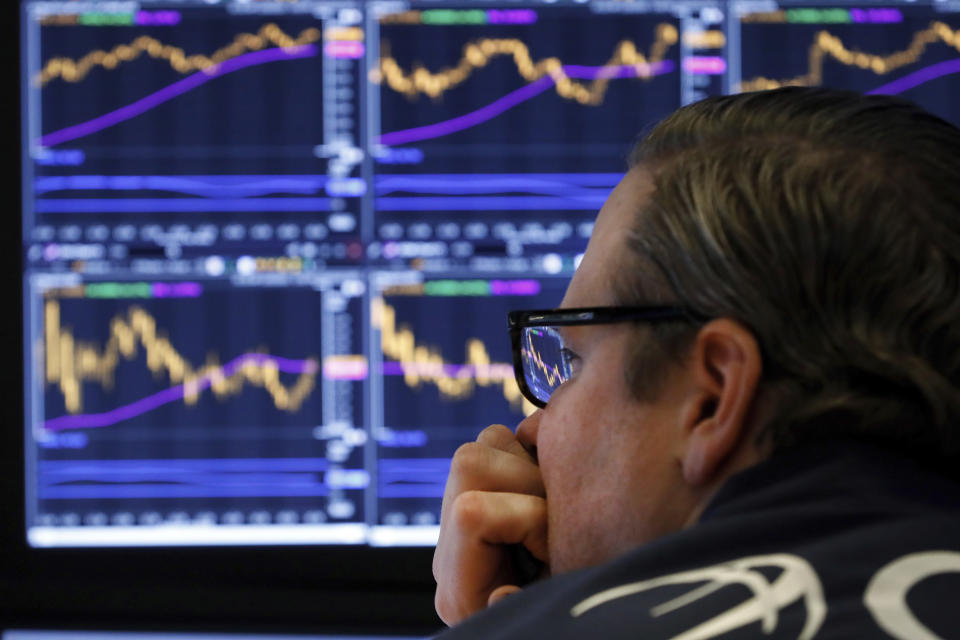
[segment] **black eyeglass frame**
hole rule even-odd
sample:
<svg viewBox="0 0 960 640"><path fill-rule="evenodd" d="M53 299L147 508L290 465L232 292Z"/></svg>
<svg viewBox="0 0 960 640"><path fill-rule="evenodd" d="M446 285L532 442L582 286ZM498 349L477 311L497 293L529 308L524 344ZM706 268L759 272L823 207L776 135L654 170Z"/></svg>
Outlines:
<svg viewBox="0 0 960 640"><path fill-rule="evenodd" d="M674 306L610 306L606 307L589 307L562 309L522 310L508 312L508 325L510 334L514 374L522 395L535 406L543 409L547 403L538 399L527 384L523 367L521 337L523 328L532 327L545 327L610 324L630 321L652 323L681 320L696 323L704 322L709 318L689 308Z"/></svg>

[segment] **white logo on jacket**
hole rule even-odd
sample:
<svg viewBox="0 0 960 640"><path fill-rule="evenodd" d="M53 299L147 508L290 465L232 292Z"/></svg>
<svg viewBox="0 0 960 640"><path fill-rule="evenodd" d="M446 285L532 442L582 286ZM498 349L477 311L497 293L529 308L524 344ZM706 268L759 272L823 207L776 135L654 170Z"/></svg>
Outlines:
<svg viewBox="0 0 960 640"><path fill-rule="evenodd" d="M749 599L733 608L675 636L670 640L707 640L760 621L763 634L773 633L777 628L779 611L802 599L806 609L806 620L798 638L804 640L812 639L824 623L827 609L820 580L812 566L801 557L789 554L772 554L744 558L724 563L630 583L604 590L580 602L569 611L572 616L577 617L613 601L661 587L685 584L705 583L674 599L651 608L650 615L655 618L691 604L729 585L743 585L753 593ZM960 573L960 552L940 550L907 554L883 566L867 583L862 602L881 630L898 640L942 640L918 620L907 604L907 594L913 587L931 576L946 573ZM770 582L757 568L776 567L782 569L778 577Z"/></svg>
<svg viewBox="0 0 960 640"><path fill-rule="evenodd" d="M930 551L908 554L886 565L872 577L864 595L864 603L879 626L886 632L899 640L940 640L937 636L918 620L908 606L906 600L909 590L924 579L937 574L956 572L960 572L960 553L949 551Z"/></svg>
<svg viewBox="0 0 960 640"><path fill-rule="evenodd" d="M779 611L800 599L804 601L807 613L806 622L798 638L805 640L812 638L822 625L826 612L826 606L819 578L809 563L801 557L788 554L773 554L748 557L708 567L686 571L623 585L602 591L582 601L571 609L571 616L577 617L608 602L662 586L703 582L707 583L681 596L651 609L650 616L657 617L690 604L728 585L739 584L747 587L754 594L747 601L673 638L672 640L702 640L715 637L734 629L760 621L764 633L769 634L776 629ZM770 566L781 568L780 574L772 583L756 568Z"/></svg>

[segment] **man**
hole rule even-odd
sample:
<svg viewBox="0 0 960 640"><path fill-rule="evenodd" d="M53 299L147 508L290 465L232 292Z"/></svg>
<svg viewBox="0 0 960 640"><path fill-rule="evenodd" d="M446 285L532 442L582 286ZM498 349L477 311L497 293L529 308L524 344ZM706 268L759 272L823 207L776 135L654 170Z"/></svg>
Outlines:
<svg viewBox="0 0 960 640"><path fill-rule="evenodd" d="M816 89L789 89L714 98L683 108L662 122L634 149L631 168L600 212L587 251L557 311L510 314L518 381L527 398L541 407L512 431L496 424L456 451L443 503L440 538L434 560L437 610L453 638L938 638L960 634L960 483L960 217L960 130L903 101Z"/></svg>

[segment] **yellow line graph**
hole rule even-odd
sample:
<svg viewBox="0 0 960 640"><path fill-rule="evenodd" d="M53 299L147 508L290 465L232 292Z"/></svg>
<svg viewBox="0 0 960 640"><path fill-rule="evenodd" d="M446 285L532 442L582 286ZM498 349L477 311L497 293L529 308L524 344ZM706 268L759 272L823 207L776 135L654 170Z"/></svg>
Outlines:
<svg viewBox="0 0 960 640"><path fill-rule="evenodd" d="M916 33L907 48L886 56L870 54L846 48L841 39L825 30L818 32L808 51L809 72L796 78L779 80L761 77L741 82L740 91L767 90L789 85L808 86L819 86L823 79L823 66L826 59L831 58L845 65L871 71L879 75L888 73L910 64L916 63L930 45L940 42L960 51L960 30L955 30L942 22L934 21L925 29Z"/></svg>
<svg viewBox="0 0 960 640"><path fill-rule="evenodd" d="M438 349L417 343L417 338L410 328L396 325L396 310L379 297L372 300L372 323L380 332L381 350L386 357L399 362L403 370L404 383L415 390L425 384L435 385L441 396L452 399L462 399L474 394L476 387L499 387L505 400L513 407L522 410L527 416L537 409L523 398L515 379L512 364L492 362L484 343L473 337L466 341L465 367L459 375L451 376L445 372L446 362Z"/></svg>
<svg viewBox="0 0 960 640"><path fill-rule="evenodd" d="M563 383L566 379L556 366L550 365L544 361L540 353L535 347L530 332L525 332L525 344L522 345L523 352L529 361L533 363L543 374L547 383L552 388L559 382Z"/></svg>
<svg viewBox="0 0 960 640"><path fill-rule="evenodd" d="M564 63L556 57L548 57L535 62L526 44L519 39L494 39L486 38L469 43L463 47L462 56L457 65L434 73L421 66L416 66L408 73L403 70L395 59L388 54L380 58L378 68L370 71L370 80L375 83L385 82L393 90L412 98L421 93L435 99L467 80L474 71L487 65L497 56L511 56L520 76L531 83L549 74L554 80L556 93L566 99L574 100L581 104L593 106L602 103L610 79L602 75L588 84L577 82L566 75L563 70ZM639 76L651 77L650 65L662 60L667 51L678 42L678 31L672 24L662 23L656 27L656 36L648 58L638 51L635 43L626 39L617 45L613 54L604 66L635 65Z"/></svg>
<svg viewBox="0 0 960 640"><path fill-rule="evenodd" d="M77 341L71 332L61 326L60 305L56 300L47 300L44 311L44 334L45 378L47 383L57 385L63 395L67 412L76 413L82 411L82 383L92 380L107 389L113 388L115 371L121 357L129 361L137 357L138 344L143 347L148 369L155 375L167 374L172 385L184 383L184 402L188 405L196 404L201 390L199 383L209 376L212 391L218 398L238 394L246 384L262 387L269 393L276 407L281 410L296 411L314 388L318 368L316 364L300 375L290 388L280 383L277 365L269 360L262 363L248 361L229 376L224 375L220 364L210 355L205 365L196 370L175 348L168 339L158 334L155 318L138 306L130 307L125 317L118 314L110 323L110 336L102 351L92 344Z"/></svg>
<svg viewBox="0 0 960 640"><path fill-rule="evenodd" d="M236 35L232 43L216 51L210 57L201 54L187 55L183 49L163 43L149 36L140 36L128 44L118 45L109 51L97 50L87 54L78 60L63 57L51 58L33 80L37 86L44 86L53 79L60 78L68 82L78 82L84 79L91 69L98 66L112 70L122 63L133 61L143 53L147 53L151 58L168 60L173 69L182 74L205 69L249 51L257 51L271 44L281 47L288 47L314 43L322 38L320 30L312 27L305 29L294 39L273 22L262 26L256 34L244 33Z"/></svg>

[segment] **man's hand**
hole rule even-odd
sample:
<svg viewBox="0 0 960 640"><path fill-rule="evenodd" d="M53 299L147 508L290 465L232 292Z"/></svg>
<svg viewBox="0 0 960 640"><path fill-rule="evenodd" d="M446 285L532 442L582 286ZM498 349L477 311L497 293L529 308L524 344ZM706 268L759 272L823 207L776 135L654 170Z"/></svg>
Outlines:
<svg viewBox="0 0 960 640"><path fill-rule="evenodd" d="M522 546L540 562L547 563L547 517L544 485L536 461L508 428L502 425L493 425L481 432L476 441L462 445L454 455L442 505L440 535L433 562L433 573L437 583L435 603L438 614L445 623L452 625L484 608L501 597L516 590L527 579L516 561Z"/></svg>

